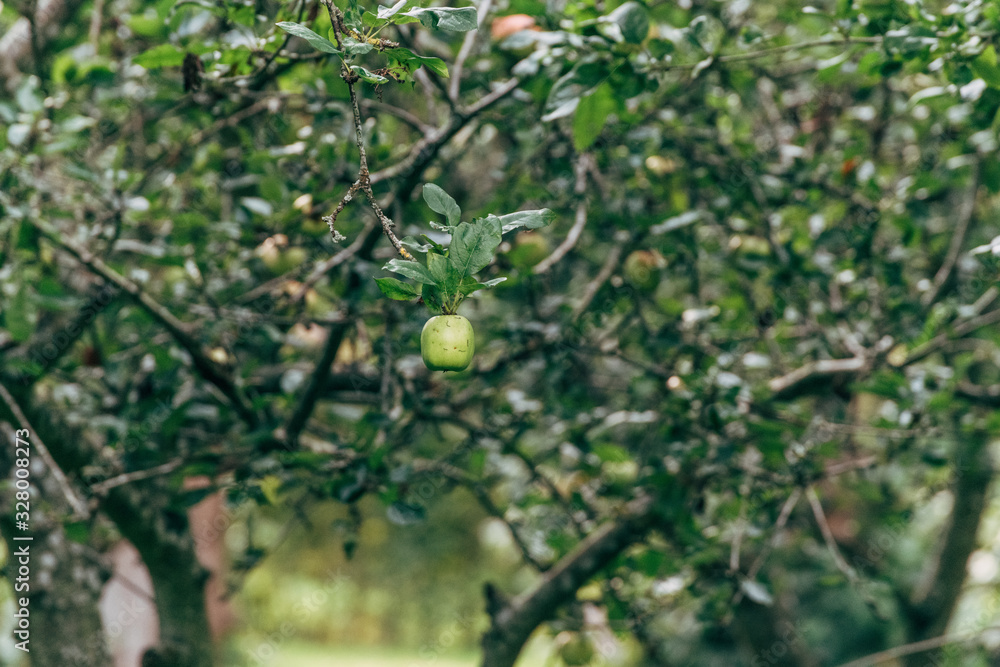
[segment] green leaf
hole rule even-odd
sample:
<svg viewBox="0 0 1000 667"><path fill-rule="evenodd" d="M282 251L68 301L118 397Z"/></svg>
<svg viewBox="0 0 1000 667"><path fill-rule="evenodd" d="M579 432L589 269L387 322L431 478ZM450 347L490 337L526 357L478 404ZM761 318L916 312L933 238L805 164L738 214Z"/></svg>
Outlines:
<svg viewBox="0 0 1000 667"><path fill-rule="evenodd" d="M389 82L388 78L371 72L365 68L360 66L351 66L350 70L362 80L375 85L379 85Z"/></svg>
<svg viewBox="0 0 1000 667"><path fill-rule="evenodd" d="M448 258L444 255L432 252L427 254L427 267L430 274L435 280L438 287L442 288L447 295L453 292L454 288L449 285Z"/></svg>
<svg viewBox="0 0 1000 667"><path fill-rule="evenodd" d="M436 282L426 267L414 261L396 258L389 261L383 268L383 270L394 272L417 281L424 284L431 285Z"/></svg>
<svg viewBox="0 0 1000 667"><path fill-rule="evenodd" d="M403 9L409 0L400 0L391 7L379 6L377 13L377 17L380 19L389 19Z"/></svg>
<svg viewBox="0 0 1000 667"><path fill-rule="evenodd" d="M470 277L466 277L459 286L459 290L463 296L467 296L479 290L486 288L491 288L507 279L506 277L500 277L484 282L480 282L475 279Z"/></svg>
<svg viewBox="0 0 1000 667"><path fill-rule="evenodd" d="M569 72L558 79L551 89L544 108L545 114L541 120L545 122L568 116L574 112L584 96L591 94L594 88L604 82L609 74L607 62L599 61L579 63Z"/></svg>
<svg viewBox="0 0 1000 667"><path fill-rule="evenodd" d="M348 27L360 33L364 29L363 20L364 10L360 8L357 0L348 0L347 4L347 8L344 13L345 23Z"/></svg>
<svg viewBox="0 0 1000 667"><path fill-rule="evenodd" d="M502 227L502 234L519 228L530 229L536 229L547 226L556 220L556 214L549 209L521 211L499 217Z"/></svg>
<svg viewBox="0 0 1000 667"><path fill-rule="evenodd" d="M490 215L485 218L475 220L471 223L461 223L455 227L451 244L449 248L449 258L452 268L463 278L474 274L492 262L495 249L501 243L501 222L496 216Z"/></svg>
<svg viewBox="0 0 1000 667"><path fill-rule="evenodd" d="M316 49L323 52L334 54L342 54L342 52L330 41L302 25L294 22L279 22L276 25L287 33L305 40Z"/></svg>
<svg viewBox="0 0 1000 667"><path fill-rule="evenodd" d="M602 444L597 444L592 447L592 451L602 462L623 462L631 460L627 450L618 445L607 443Z"/></svg>
<svg viewBox="0 0 1000 667"><path fill-rule="evenodd" d="M425 304L432 312L440 313L444 312L445 297L441 290L434 285L428 284L423 286L421 294Z"/></svg>
<svg viewBox="0 0 1000 667"><path fill-rule="evenodd" d="M461 8L439 7L431 8L414 8L402 14L417 19L426 27L458 32L462 32L477 29L478 23L477 10L472 7Z"/></svg>
<svg viewBox="0 0 1000 667"><path fill-rule="evenodd" d="M1000 68L997 63L997 53L992 45L987 48L971 62L971 68L976 75L981 78L992 88L1000 88Z"/></svg>
<svg viewBox="0 0 1000 667"><path fill-rule="evenodd" d="M7 330L15 342L25 342L31 335L33 330L32 311L29 300L27 287L22 286L13 296L4 310L4 322Z"/></svg>
<svg viewBox="0 0 1000 667"><path fill-rule="evenodd" d="M393 278L376 278L375 280L379 288L383 294L391 299L406 301L416 298L419 294L413 286Z"/></svg>
<svg viewBox="0 0 1000 667"><path fill-rule="evenodd" d="M408 236L401 239L401 244L406 247L415 252L425 253L433 249L438 249L442 247L425 236L424 237L429 243L424 243L412 236Z"/></svg>
<svg viewBox="0 0 1000 667"><path fill-rule="evenodd" d="M374 49L374 45L364 42L362 42L350 36L344 36L343 40L344 50L347 56L362 55L368 53Z"/></svg>
<svg viewBox="0 0 1000 667"><path fill-rule="evenodd" d="M578 153L589 149L600 135L609 115L617 109L617 103L610 86L606 83L597 87L593 93L581 99L573 119L573 144Z"/></svg>
<svg viewBox="0 0 1000 667"><path fill-rule="evenodd" d="M425 184L423 188L423 198L430 208L437 213L445 216L449 225L455 225L460 222L461 214L461 210L455 200L442 189L438 186L433 184Z"/></svg>
<svg viewBox="0 0 1000 667"><path fill-rule="evenodd" d="M133 63L137 64L145 68L150 69L179 66L183 64L184 59L186 52L173 44L161 44L138 55L133 58Z"/></svg>
<svg viewBox="0 0 1000 667"><path fill-rule="evenodd" d="M625 3L617 8L607 16L605 20L618 26L625 41L634 44L639 44L643 42L649 33L649 17L646 9L638 3L630 1Z"/></svg>
<svg viewBox="0 0 1000 667"><path fill-rule="evenodd" d="M419 55L414 53L410 50L399 46L398 48L386 49L382 52L400 65L405 67L409 71L413 71L422 65L439 75L445 78L449 78L449 73L445 62L439 58Z"/></svg>

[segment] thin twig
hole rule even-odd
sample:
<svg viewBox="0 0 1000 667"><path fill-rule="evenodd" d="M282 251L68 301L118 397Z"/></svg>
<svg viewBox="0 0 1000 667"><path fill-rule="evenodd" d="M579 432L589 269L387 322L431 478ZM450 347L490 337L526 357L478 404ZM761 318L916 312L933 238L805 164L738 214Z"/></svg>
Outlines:
<svg viewBox="0 0 1000 667"><path fill-rule="evenodd" d="M96 495L102 495L113 488L143 480L171 473L183 464L183 459L175 459L152 468L124 473L95 484L90 487L91 492Z"/></svg>
<svg viewBox="0 0 1000 667"><path fill-rule="evenodd" d="M874 45L881 44L883 40L882 36L858 37L844 36L846 37L827 38L779 46L746 53L721 55L714 59L719 62L743 62L794 51L830 46L841 46L849 44L870 44ZM667 63L652 67L652 71L685 70L696 68L702 63Z"/></svg>
<svg viewBox="0 0 1000 667"><path fill-rule="evenodd" d="M551 255L535 266L533 273L539 275L547 272L567 254L577 243L587 222L587 203L585 199L581 199L577 206L574 224L567 235L566 239L555 249ZM586 191L586 175L592 160L589 154L580 154L576 165L575 174L575 193L582 198Z"/></svg>
<svg viewBox="0 0 1000 667"><path fill-rule="evenodd" d="M952 334L944 333L937 336L929 341L914 348L899 366L907 366L923 359L943 347L949 342L955 339L960 338L980 328L1000 322L1000 309L998 309L967 320L955 326Z"/></svg>
<svg viewBox="0 0 1000 667"><path fill-rule="evenodd" d="M815 490L814 486L810 485L806 490L806 495L822 535L838 569L841 570L848 579L853 582L857 579L857 574L853 568L847 563L840 551L827 520L818 495Z"/></svg>
<svg viewBox="0 0 1000 667"><path fill-rule="evenodd" d="M292 298L292 303L296 303L302 299L311 287L334 268L345 262L355 255L365 243L372 226L368 225L362 230L352 244L335 255L317 264L304 280L299 290Z"/></svg>
<svg viewBox="0 0 1000 667"><path fill-rule="evenodd" d="M978 160L973 167L973 171L969 188L957 215L957 223L952 235L950 246L943 262L936 274L931 288L921 297L921 304L925 309L929 307L935 302L944 286L950 278L958 260L974 215L977 192L979 191L980 175Z"/></svg>
<svg viewBox="0 0 1000 667"><path fill-rule="evenodd" d="M64 497L74 513L73 519L81 519L89 516L89 512L86 502L78 496L68 479L52 456L49 450L45 445L39 433L31 424L11 394L4 385L0 383L0 395L19 424L30 432L29 442L35 449L60 488Z"/></svg>
<svg viewBox="0 0 1000 667"><path fill-rule="evenodd" d="M587 309L604 283L608 281L618 265L619 260L623 251L621 244L616 244L611 248L605 261L598 273L585 287L580 300L575 306L571 315L571 321L575 323Z"/></svg>
<svg viewBox="0 0 1000 667"><path fill-rule="evenodd" d="M284 431L284 436L289 448L296 449L298 445L298 440L322 393L329 375L331 366L348 327L347 317L344 323L330 326L322 355L312 374L299 402Z"/></svg>
<svg viewBox="0 0 1000 667"><path fill-rule="evenodd" d="M776 545L780 538L780 534L787 522L802 493L801 488L794 488L782 508L776 521L771 538L766 544L751 566L747 573L747 580L754 581L771 551ZM735 595L733 603L734 606L742 600L744 594L741 588Z"/></svg>
<svg viewBox="0 0 1000 667"><path fill-rule="evenodd" d="M935 649L950 644L967 642L980 636L988 630L1000 630L1000 626L988 628L980 632L970 632L958 634L940 636L915 642L872 654L847 663L843 663L838 667L867 667L908 655L911 655Z"/></svg>
<svg viewBox="0 0 1000 667"><path fill-rule="evenodd" d="M395 164L370 174L369 183L372 185L401 176L405 176L421 170L422 166L431 160L440 148L463 127L468 120L515 90L521 81L515 77L502 84L470 106L458 109L444 125L431 132L414 144L407 156Z"/></svg>
<svg viewBox="0 0 1000 667"><path fill-rule="evenodd" d="M736 534L732 542L731 546L729 567L730 572L734 573L738 571L740 566L740 554L743 537L745 533L747 520L747 506L745 494L741 498L739 516L737 520L737 525Z"/></svg>
<svg viewBox="0 0 1000 667"><path fill-rule="evenodd" d="M840 375L857 373L868 367L868 360L862 357L843 359L830 359L811 362L784 375L770 380L768 384L769 389L778 397L793 393L795 389L809 382L823 378L829 378Z"/></svg>
<svg viewBox="0 0 1000 667"><path fill-rule="evenodd" d="M412 256L404 247L392 229L395 225L379 206L371 187L371 180L365 146L363 126L357 92L354 85L358 78L349 71L345 64L342 75L348 87L351 103L356 134L356 142L359 152L359 177L341 200L334 214L325 218L330 227L331 235L336 242L340 238L334 227L336 217L359 189L363 191L371 207L382 226L382 231L396 250L404 259L413 260ZM338 46L342 46L341 36L343 16L331 0L325 0Z"/></svg>
<svg viewBox="0 0 1000 667"><path fill-rule="evenodd" d="M378 102L373 100L363 99L360 104L367 110L371 110L384 112L401 120L423 134L425 134L435 129L423 121L417 116L408 110L382 102Z"/></svg>
<svg viewBox="0 0 1000 667"><path fill-rule="evenodd" d="M717 59L721 62L741 62L792 51L829 46L841 46L847 44L870 44L874 45L881 44L883 39L880 35L871 37L842 37L826 38L769 48L747 53L723 55Z"/></svg>
<svg viewBox="0 0 1000 667"><path fill-rule="evenodd" d="M483 0L478 9L478 30L467 32L452 69L448 95L454 104L458 104L461 80L464 64L471 53L476 42L483 29L486 18L492 7L492 0Z"/></svg>

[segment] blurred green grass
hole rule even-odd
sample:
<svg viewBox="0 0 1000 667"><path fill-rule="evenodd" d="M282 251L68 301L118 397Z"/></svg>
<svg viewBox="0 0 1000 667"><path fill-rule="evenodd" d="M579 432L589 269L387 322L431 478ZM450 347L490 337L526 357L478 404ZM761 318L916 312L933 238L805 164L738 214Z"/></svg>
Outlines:
<svg viewBox="0 0 1000 667"><path fill-rule="evenodd" d="M303 642L290 642L265 659L254 658L247 650L240 651L236 646L225 663L231 667L271 667L473 667L477 667L480 658L476 652L460 652L433 656L421 655L419 651L400 649L363 647L351 648L339 647ZM551 653L550 642L535 639L528 644L518 663L519 667L537 667L545 664Z"/></svg>

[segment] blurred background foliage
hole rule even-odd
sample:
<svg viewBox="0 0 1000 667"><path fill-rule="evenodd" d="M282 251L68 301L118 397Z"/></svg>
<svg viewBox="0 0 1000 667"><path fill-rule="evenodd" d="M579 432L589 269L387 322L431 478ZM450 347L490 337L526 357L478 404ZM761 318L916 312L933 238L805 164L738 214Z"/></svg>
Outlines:
<svg viewBox="0 0 1000 667"><path fill-rule="evenodd" d="M152 578L163 664L493 664L489 633L519 650L498 619L509 608L537 630L519 665L834 665L914 642L950 637L898 664L988 665L1000 662L1000 516L992 483L1000 428L997 115L1000 110L999 7L975 0L835 0L830 2L485 0L478 5L480 30L463 34L407 23L378 34L449 65L450 79L422 69L378 86L356 83L374 193L402 236L432 232L419 185L433 181L455 197L468 217L547 207L560 215L550 228L511 235L483 277L508 280L462 305L476 329L477 353L470 371L430 374L417 354L424 307L385 301L372 279L394 254L359 193L338 218L339 245L324 222L359 175L355 121L339 60L274 27L295 20L326 36L332 23L317 1L17 0L0 9L0 337L0 380L13 396L0 409L5 428L21 428L18 404L68 480L39 463L33 521L60 562L114 579L104 555L123 537L135 545ZM237 621L209 638L196 550L204 542L187 510L212 495L222 499L213 534L224 534L224 565L213 568ZM81 612L100 595L56 568L40 587L35 616L93 649L81 664L110 664L92 630L51 600L77 590ZM625 526L606 563L583 567L572 557L610 526ZM573 584L531 616L507 600L534 601L564 566ZM40 633L37 665L72 663ZM378 50L354 58L372 70L384 63ZM0 528L8 544L14 529L5 513Z"/></svg>

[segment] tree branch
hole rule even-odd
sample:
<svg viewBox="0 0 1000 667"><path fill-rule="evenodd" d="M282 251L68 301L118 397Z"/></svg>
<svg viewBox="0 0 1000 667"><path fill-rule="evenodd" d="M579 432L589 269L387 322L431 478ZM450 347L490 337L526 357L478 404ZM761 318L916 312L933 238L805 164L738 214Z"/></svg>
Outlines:
<svg viewBox="0 0 1000 667"><path fill-rule="evenodd" d="M587 222L587 202L583 197L586 192L586 173L591 167L593 159L589 154L583 153L577 160L575 172L575 184L574 193L581 198L577 205L575 221L567 236L551 254L534 267L533 274L540 275L546 273L570 251L577 243Z"/></svg>
<svg viewBox="0 0 1000 667"><path fill-rule="evenodd" d="M92 494L99 495L103 495L113 488L124 485L167 474L179 468L183 463L183 459L175 459L152 468L124 473L94 484L90 488Z"/></svg>
<svg viewBox="0 0 1000 667"><path fill-rule="evenodd" d="M980 177L979 161L975 161L970 186L957 215L957 221L948 251L942 264L936 274L931 288L921 297L921 304L925 309L930 307L935 302L951 276L959 257L974 216L976 196L979 189Z"/></svg>
<svg viewBox="0 0 1000 667"><path fill-rule="evenodd" d="M20 427L28 429L31 437L27 439L38 453L52 477L56 482L68 504L74 513L72 519L82 519L89 516L89 512L86 502L76 493L65 474L52 456L49 450L45 445L39 433L31 424L11 394L4 385L0 383L0 395Z"/></svg>
<svg viewBox="0 0 1000 667"><path fill-rule="evenodd" d="M966 577L966 565L969 557L976 547L977 531L987 504L988 492L994 473L989 450L990 438L986 432L978 429L958 437L953 489L954 502L947 525L940 537L936 556L929 563L921 584L911 596L910 620L913 630L912 639L924 639L942 634L945 630L956 605ZM961 425L956 423L957 430L961 433Z"/></svg>
<svg viewBox="0 0 1000 667"><path fill-rule="evenodd" d="M246 423L252 427L257 426L258 418L231 377L222 367L207 356L197 340L189 331L190 326L182 322L134 283L111 268L85 248L73 241L65 238L59 231L44 221L32 219L31 224L59 247L73 256L91 271L122 290L165 328L171 335L191 356L193 365L204 379L219 389Z"/></svg>
<svg viewBox="0 0 1000 667"><path fill-rule="evenodd" d="M630 545L642 539L654 525L651 499L647 497L632 502L624 516L599 527L543 575L542 580L531 589L513 599L492 614L491 626L483 638L483 667L512 667L525 643L536 627L548 619L559 606L572 598L576 591Z"/></svg>

